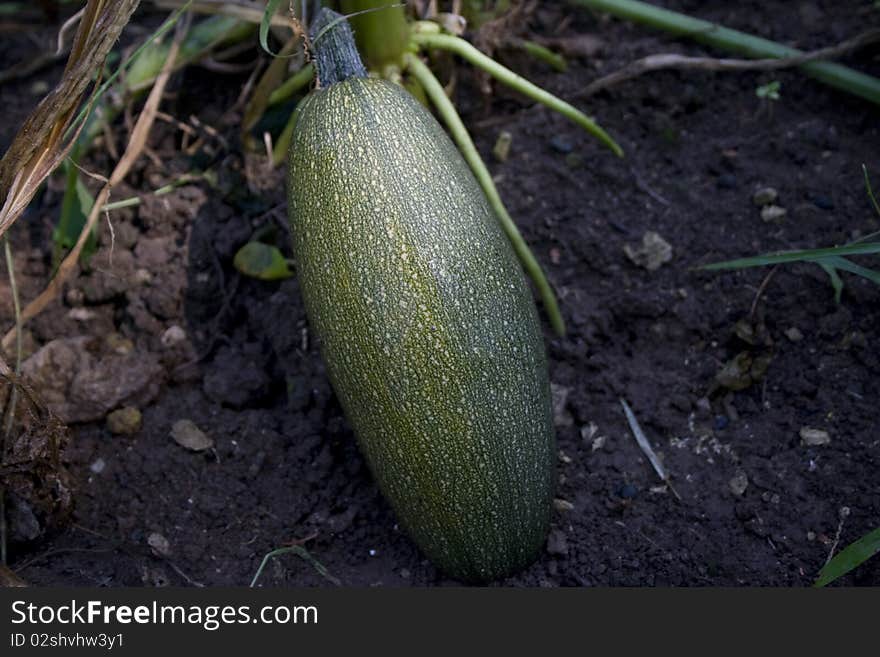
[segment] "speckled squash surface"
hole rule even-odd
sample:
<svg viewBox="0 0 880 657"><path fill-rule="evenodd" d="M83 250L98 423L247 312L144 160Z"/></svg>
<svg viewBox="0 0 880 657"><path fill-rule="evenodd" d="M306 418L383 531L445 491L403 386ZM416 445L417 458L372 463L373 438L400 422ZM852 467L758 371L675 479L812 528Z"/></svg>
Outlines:
<svg viewBox="0 0 880 657"><path fill-rule="evenodd" d="M429 558L447 574L463 581L484 581L503 577L529 564L540 552L547 532L555 478L555 444L545 351L535 304L518 261L466 163L434 117L401 88L380 79L351 78L312 92L303 102L290 151L288 193L296 266L311 328L320 338L331 381L372 471L402 525Z"/></svg>

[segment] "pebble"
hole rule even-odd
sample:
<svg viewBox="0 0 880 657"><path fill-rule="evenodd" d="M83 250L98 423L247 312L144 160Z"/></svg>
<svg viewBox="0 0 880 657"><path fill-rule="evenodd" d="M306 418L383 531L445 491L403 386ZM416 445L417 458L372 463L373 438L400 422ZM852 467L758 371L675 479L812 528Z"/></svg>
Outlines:
<svg viewBox="0 0 880 657"><path fill-rule="evenodd" d="M80 307L75 307L70 310L67 315L72 320L83 322L87 322L97 317L96 313L84 307L78 306Z"/></svg>
<svg viewBox="0 0 880 657"><path fill-rule="evenodd" d="M186 338L186 333L183 328L177 325L172 325L166 330L164 332L161 337L161 342L164 347L171 347L183 342Z"/></svg>
<svg viewBox="0 0 880 657"><path fill-rule="evenodd" d="M553 555L566 556L568 553L567 537L561 530L553 529L549 534L547 542L547 553Z"/></svg>
<svg viewBox="0 0 880 657"><path fill-rule="evenodd" d="M790 341L795 343L801 341L804 337L802 333L797 327L791 327L785 330L784 334Z"/></svg>
<svg viewBox="0 0 880 657"><path fill-rule="evenodd" d="M742 496L745 492L749 484L749 480L745 472L738 472L729 480L729 487L732 493L737 496Z"/></svg>
<svg viewBox="0 0 880 657"><path fill-rule="evenodd" d="M574 510L574 505L570 502L566 500L559 498L555 498L553 501L553 505L556 510L562 512L568 512Z"/></svg>
<svg viewBox="0 0 880 657"><path fill-rule="evenodd" d="M761 217L764 222L771 222L779 220L785 217L788 213L786 209L776 205L767 205L762 208L761 213Z"/></svg>
<svg viewBox="0 0 880 657"><path fill-rule="evenodd" d="M134 350L134 344L132 340L116 332L105 335L105 343L108 349L113 352L120 355L126 355L131 354Z"/></svg>
<svg viewBox="0 0 880 657"><path fill-rule="evenodd" d="M65 295L65 300L68 305L73 307L82 306L85 300L84 292L78 288L69 288Z"/></svg>
<svg viewBox="0 0 880 657"><path fill-rule="evenodd" d="M129 435L137 433L141 429L142 423L142 415L139 409L130 406L115 410L109 414L106 419L106 425L108 430L115 435Z"/></svg>
<svg viewBox="0 0 880 657"><path fill-rule="evenodd" d="M506 162L509 156L512 139L512 134L507 131L502 131L499 135L493 148L493 155L498 162Z"/></svg>
<svg viewBox="0 0 880 657"><path fill-rule="evenodd" d="M168 556L170 553L170 544L167 538L161 534L156 532L148 534L147 544L152 548L154 552L161 556Z"/></svg>
<svg viewBox="0 0 880 657"><path fill-rule="evenodd" d="M106 468L106 463L104 459L99 458L93 462L89 467L90 471L95 474L100 474Z"/></svg>
<svg viewBox="0 0 880 657"><path fill-rule="evenodd" d="M171 430L171 437L180 445L188 449L195 451L203 451L212 447L214 444L213 440L204 433L195 423L188 419L182 419L175 422Z"/></svg>
<svg viewBox="0 0 880 657"><path fill-rule="evenodd" d="M626 255L633 263L650 271L657 270L664 264L672 260L673 254L672 246L661 236L653 231L648 231L643 235L641 245L634 247L628 244L623 247Z"/></svg>
<svg viewBox="0 0 880 657"><path fill-rule="evenodd" d="M826 445L830 443L831 439L829 433L823 430L806 427L801 427L799 434L801 439L805 445L814 446Z"/></svg>
<svg viewBox="0 0 880 657"><path fill-rule="evenodd" d="M555 426L560 427L564 427L571 426L574 422L572 415L567 409L568 398L571 392L571 388L551 382L551 393L554 421Z"/></svg>
<svg viewBox="0 0 880 657"><path fill-rule="evenodd" d="M764 187L757 190L754 194L752 199L755 205L761 207L774 204L778 197L778 193L777 190L771 187Z"/></svg>

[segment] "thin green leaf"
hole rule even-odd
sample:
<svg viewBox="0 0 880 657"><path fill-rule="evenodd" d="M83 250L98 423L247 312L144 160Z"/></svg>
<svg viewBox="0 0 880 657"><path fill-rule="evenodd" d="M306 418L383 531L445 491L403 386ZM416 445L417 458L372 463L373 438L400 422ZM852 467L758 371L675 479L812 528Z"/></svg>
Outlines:
<svg viewBox="0 0 880 657"><path fill-rule="evenodd" d="M255 587L259 578L268 562L270 558L289 553L295 554L310 563L320 575L337 586L341 586L341 581L328 572L327 568L316 559L302 546L295 545L274 550L265 555L250 585L251 588Z"/></svg>
<svg viewBox="0 0 880 657"><path fill-rule="evenodd" d="M115 81L118 76L132 64L141 53L155 41L160 38L172 28L192 3L192 0L188 0L179 8L154 32L148 37L146 41L137 48L101 85L94 93L87 104L82 108L75 119L67 129L65 135L73 134L79 124L89 116L99 100Z"/></svg>
<svg viewBox="0 0 880 657"><path fill-rule="evenodd" d="M880 253L880 242L871 242L867 243L857 243L836 247L829 248L780 252L704 265L698 268L711 271L729 269L738 269L803 261L817 261L827 257L874 254Z"/></svg>
<svg viewBox="0 0 880 657"><path fill-rule="evenodd" d="M293 274L289 267L288 262L277 247L258 242L249 242L239 249L234 258L234 265L243 275L262 280L277 280L291 277Z"/></svg>
<svg viewBox="0 0 880 657"><path fill-rule="evenodd" d="M842 280L834 267L826 262L821 261L817 264L828 274L832 286L834 290L835 302L839 304L841 300L842 293L844 285Z"/></svg>
<svg viewBox="0 0 880 657"><path fill-rule="evenodd" d="M849 572L880 552L880 527L874 530L848 546L828 562L821 570L818 578L814 584L815 587L823 587Z"/></svg>
<svg viewBox="0 0 880 657"><path fill-rule="evenodd" d="M259 29L259 41L262 48L269 54L273 56L278 56L269 48L268 41L268 35L272 19L277 12L279 6L282 0L268 0L267 4L262 17Z"/></svg>
<svg viewBox="0 0 880 657"><path fill-rule="evenodd" d="M54 261L59 262L65 253L75 245L85 225L94 204L94 198L83 182L76 167L69 158L65 163L66 171L66 182L64 195L62 201L58 224L53 232L53 240L55 247ZM82 260L86 261L95 250L95 239L94 234L88 238L81 255Z"/></svg>
<svg viewBox="0 0 880 657"><path fill-rule="evenodd" d="M868 171L866 165L862 165L865 180L865 184L868 196L871 201L876 212L880 217L880 204L877 200L873 192L869 177Z"/></svg>
<svg viewBox="0 0 880 657"><path fill-rule="evenodd" d="M822 262L830 264L834 267L863 277L880 286L880 272L858 265L842 257L831 257L823 260Z"/></svg>

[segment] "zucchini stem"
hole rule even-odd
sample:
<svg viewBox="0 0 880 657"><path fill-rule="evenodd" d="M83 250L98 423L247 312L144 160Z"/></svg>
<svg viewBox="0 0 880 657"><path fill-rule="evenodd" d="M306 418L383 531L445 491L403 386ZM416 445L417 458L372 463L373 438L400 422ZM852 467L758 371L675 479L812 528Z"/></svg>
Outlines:
<svg viewBox="0 0 880 657"><path fill-rule="evenodd" d="M557 112L574 122L596 138L618 156L623 157L623 150L595 121L573 106L527 80L489 57L465 40L452 35L415 32L411 36L412 42L421 48L444 50L457 54L475 66L483 70L502 83Z"/></svg>
<svg viewBox="0 0 880 657"><path fill-rule="evenodd" d="M339 14L325 7L319 13L315 19L311 28L311 38L317 77L318 87L326 87L353 77L368 77L356 47L352 30L346 19Z"/></svg>
<svg viewBox="0 0 880 657"><path fill-rule="evenodd" d="M446 95L441 84L430 70L415 54L407 53L404 59L406 68L419 83L445 123L463 156L469 165L500 222L501 226L512 245L523 267L536 285L551 324L558 335L565 336L565 324L554 293L542 269L505 207L489 172L465 127L453 104Z"/></svg>

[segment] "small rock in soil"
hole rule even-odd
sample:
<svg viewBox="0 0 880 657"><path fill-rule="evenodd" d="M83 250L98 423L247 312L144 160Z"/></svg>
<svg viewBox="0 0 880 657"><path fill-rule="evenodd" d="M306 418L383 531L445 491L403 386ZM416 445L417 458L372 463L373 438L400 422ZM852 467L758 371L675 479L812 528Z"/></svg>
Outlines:
<svg viewBox="0 0 880 657"><path fill-rule="evenodd" d="M101 458L97 458L94 462L90 464L89 468L91 472L95 474L99 474L105 470L106 464L105 460Z"/></svg>
<svg viewBox="0 0 880 657"><path fill-rule="evenodd" d="M570 502L566 500L559 498L555 498L553 501L553 505L556 510L562 512L568 512L574 510L574 505Z"/></svg>
<svg viewBox="0 0 880 657"><path fill-rule="evenodd" d="M624 246L624 251L626 255L633 263L650 271L656 270L664 264L672 260L673 251L671 245L662 237L657 233L653 231L647 231L643 236L641 246L634 247L628 244Z"/></svg>
<svg viewBox="0 0 880 657"><path fill-rule="evenodd" d="M83 422L101 420L113 409L123 405L142 406L150 402L158 395L164 372L156 357L150 353L120 353L119 346L85 336L77 336L52 340L24 362L23 373L31 380L49 408L65 423Z"/></svg>
<svg viewBox="0 0 880 657"><path fill-rule="evenodd" d="M562 556L566 556L568 553L567 537L560 529L552 529L548 537L547 544L547 550L548 554Z"/></svg>
<svg viewBox="0 0 880 657"><path fill-rule="evenodd" d="M567 427L572 425L574 420L572 416L567 409L568 398L571 392L570 388L555 383L551 383L551 392L555 427Z"/></svg>
<svg viewBox="0 0 880 657"><path fill-rule="evenodd" d="M175 422L171 430L171 437L180 445L188 449L195 451L203 451L212 447L214 444L213 440L204 433L195 423L188 419L182 419Z"/></svg>
<svg viewBox="0 0 880 657"><path fill-rule="evenodd" d="M786 209L776 205L767 205L761 209L761 217L763 221L768 223L783 219L788 213Z"/></svg>
<svg viewBox="0 0 880 657"><path fill-rule="evenodd" d="M754 194L752 199L755 205L761 207L771 205L778 199L778 191L771 187L764 187L757 190Z"/></svg>
<svg viewBox="0 0 880 657"><path fill-rule="evenodd" d="M731 479L729 482L729 487L732 493L738 497L744 494L749 484L749 480L745 472L737 472Z"/></svg>
<svg viewBox="0 0 880 657"><path fill-rule="evenodd" d="M107 428L112 434L119 435L131 435L137 433L140 429L142 425L142 415L139 409L129 406L111 412L107 417Z"/></svg>
<svg viewBox="0 0 880 657"><path fill-rule="evenodd" d="M831 440L829 433L823 430L806 427L802 427L799 433L800 437L805 445L812 446L819 446L829 444Z"/></svg>
<svg viewBox="0 0 880 657"><path fill-rule="evenodd" d="M791 342L796 343L801 341L804 337L802 333L799 329L795 327L791 327L784 332L786 336Z"/></svg>
<svg viewBox="0 0 880 657"><path fill-rule="evenodd" d="M172 325L161 335L161 342L164 347L172 347L182 342L186 339L186 332L179 325Z"/></svg>
<svg viewBox="0 0 880 657"><path fill-rule="evenodd" d="M512 134L508 131L502 131L499 135L497 140L493 148L493 154L496 160L500 162L506 162L509 156L512 139Z"/></svg>
<svg viewBox="0 0 880 657"><path fill-rule="evenodd" d="M147 541L148 545L152 548L155 553L161 556L168 556L171 552L169 540L161 534L156 532L154 532L149 534Z"/></svg>

